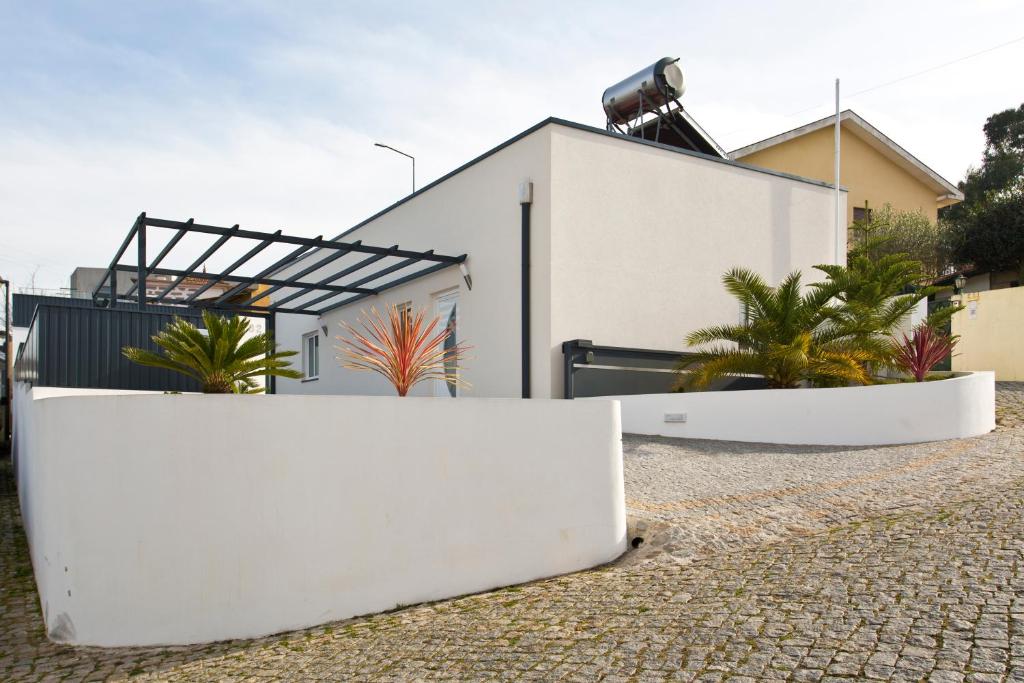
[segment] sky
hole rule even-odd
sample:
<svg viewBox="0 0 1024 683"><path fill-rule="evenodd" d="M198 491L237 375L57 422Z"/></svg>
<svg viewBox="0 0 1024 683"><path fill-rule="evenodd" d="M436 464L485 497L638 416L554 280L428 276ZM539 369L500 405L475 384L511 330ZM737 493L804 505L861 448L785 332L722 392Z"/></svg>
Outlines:
<svg viewBox="0 0 1024 683"><path fill-rule="evenodd" d="M406 195L410 186L409 160L372 145L379 141L414 155L419 187L551 115L603 128L603 89L664 56L679 57L686 79L685 108L729 151L830 114L837 76L845 94L875 88L842 101L953 183L980 160L984 144L981 128L989 114L1024 103L1024 4L1016 0L902 2L663 2L656 13L619 2L286 2L206 1L96 2L0 0L0 275L18 287L65 288L73 267L106 265L138 214L205 223L331 237Z"/></svg>

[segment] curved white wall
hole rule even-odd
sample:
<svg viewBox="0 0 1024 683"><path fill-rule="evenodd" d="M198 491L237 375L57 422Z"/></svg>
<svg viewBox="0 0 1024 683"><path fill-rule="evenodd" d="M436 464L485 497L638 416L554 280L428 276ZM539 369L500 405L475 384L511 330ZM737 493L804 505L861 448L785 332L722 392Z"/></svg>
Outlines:
<svg viewBox="0 0 1024 683"><path fill-rule="evenodd" d="M910 443L977 436L995 428L995 386L993 372L977 372L940 381L828 389L791 389L703 392L605 397L617 399L621 404L623 432L664 436L771 443L830 445L880 445ZM677 415L685 414L685 422L666 422L666 413Z"/></svg>
<svg viewBox="0 0 1024 683"><path fill-rule="evenodd" d="M583 569L615 559L625 549L626 531L619 416L615 402L321 396L84 395L80 392L19 387L17 441L19 492L47 629L52 639L70 643L109 646L189 643L258 636Z"/></svg>

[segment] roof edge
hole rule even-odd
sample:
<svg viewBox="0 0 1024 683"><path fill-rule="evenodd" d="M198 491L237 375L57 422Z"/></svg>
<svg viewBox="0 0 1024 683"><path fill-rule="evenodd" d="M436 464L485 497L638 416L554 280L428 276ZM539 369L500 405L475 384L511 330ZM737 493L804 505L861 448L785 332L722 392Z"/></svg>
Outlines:
<svg viewBox="0 0 1024 683"><path fill-rule="evenodd" d="M953 184L944 178L900 145L879 130L851 109L840 111L840 120L852 122L909 164L923 173L939 186L945 195L951 195L959 201L963 201L963 193ZM735 150L729 153L729 158L735 161L749 155L816 131L831 125L835 119L834 114L778 134Z"/></svg>
<svg viewBox="0 0 1024 683"><path fill-rule="evenodd" d="M713 162L725 164L738 168L830 189L834 188L831 183L752 165L726 157L720 157L684 149L670 145L636 138L556 117L548 117L509 139L483 153L347 229L332 239L338 240L374 221L409 201L513 144L549 125L556 125L623 141L629 143L638 144ZM847 190L840 184L840 190Z"/></svg>

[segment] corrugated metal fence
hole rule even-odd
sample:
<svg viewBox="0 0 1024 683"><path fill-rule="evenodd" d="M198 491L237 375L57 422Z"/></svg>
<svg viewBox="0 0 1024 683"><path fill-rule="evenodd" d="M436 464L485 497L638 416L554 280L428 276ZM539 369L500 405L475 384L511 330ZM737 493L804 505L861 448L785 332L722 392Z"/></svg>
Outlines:
<svg viewBox="0 0 1024 683"><path fill-rule="evenodd" d="M174 314L126 309L110 309L61 304L43 303L36 305L27 340L18 356L14 379L40 386L75 387L167 391L200 391L198 383L178 373L138 365L127 360L120 352L125 345L158 350L151 338L178 316L202 326L200 312L182 309Z"/></svg>
<svg viewBox="0 0 1024 683"><path fill-rule="evenodd" d="M35 309L39 305L50 304L63 307L85 308L92 309L96 307L91 298L87 296L61 296L15 292L12 296L12 327L28 327L31 323ZM158 306L148 305L146 311L167 314L172 316L181 312L182 308L178 306Z"/></svg>

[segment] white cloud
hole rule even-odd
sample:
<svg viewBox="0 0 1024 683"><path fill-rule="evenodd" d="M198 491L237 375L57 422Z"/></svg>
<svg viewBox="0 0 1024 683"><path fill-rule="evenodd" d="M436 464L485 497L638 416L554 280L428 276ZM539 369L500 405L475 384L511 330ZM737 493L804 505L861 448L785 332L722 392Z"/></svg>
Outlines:
<svg viewBox="0 0 1024 683"><path fill-rule="evenodd" d="M600 93L612 83L665 54L680 55L689 82L684 104L725 147L731 149L830 113L833 77L841 75L845 92L854 92L1011 39L995 29L1024 25L1024 9L1017 3L869 3L856 8L808 3L760 3L666 6L656 15L632 12L618 4L525 2L514 6L482 4L375 6L361 4L203 6L211 16L150 25L134 16L132 29L148 29L159 49L111 37L94 28L39 19L22 27L42 52L6 61L2 79L17 89L0 91L11 105L0 113L0 273L23 285L37 263L39 285L62 286L75 265L101 265L108 260L138 212L219 224L333 235L405 195L410 181L406 160L371 145L378 140L415 154L420 186L551 114L601 126ZM1007 64L1024 64L1024 42L844 102L953 182L981 155L983 119L999 109L1020 104L1021 94L1006 87Z"/></svg>

